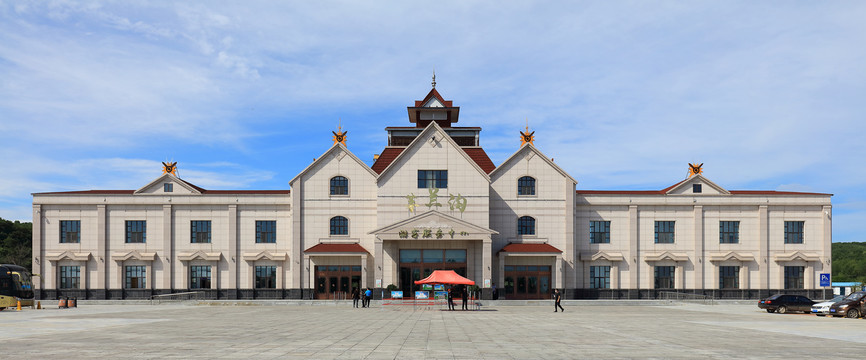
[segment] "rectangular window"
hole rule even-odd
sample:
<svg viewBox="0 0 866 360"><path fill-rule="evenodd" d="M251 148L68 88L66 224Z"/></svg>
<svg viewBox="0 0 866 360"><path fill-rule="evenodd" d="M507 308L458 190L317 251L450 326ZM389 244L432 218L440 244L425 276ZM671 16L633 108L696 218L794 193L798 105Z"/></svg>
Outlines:
<svg viewBox="0 0 866 360"><path fill-rule="evenodd" d="M784 271L784 289L804 289L804 266L785 266Z"/></svg>
<svg viewBox="0 0 866 360"><path fill-rule="evenodd" d="M654 282L655 289L673 289L675 286L675 282L674 278L675 272L675 266L655 266L654 270L654 274L655 284Z"/></svg>
<svg viewBox="0 0 866 360"><path fill-rule="evenodd" d="M256 277L255 284L255 288L260 289L276 289L276 266L255 266Z"/></svg>
<svg viewBox="0 0 866 360"><path fill-rule="evenodd" d="M610 266L590 266L590 288L595 289L610 289Z"/></svg>
<svg viewBox="0 0 866 360"><path fill-rule="evenodd" d="M447 188L448 180L448 174L447 170L418 170L418 188Z"/></svg>
<svg viewBox="0 0 866 360"><path fill-rule="evenodd" d="M80 243L80 220L60 220L60 243Z"/></svg>
<svg viewBox="0 0 866 360"><path fill-rule="evenodd" d="M125 280L126 285L125 286L126 289L146 289L146 266L126 266L125 271L126 275Z"/></svg>
<svg viewBox="0 0 866 360"><path fill-rule="evenodd" d="M171 183L164 183L164 192L173 192L173 184Z"/></svg>
<svg viewBox="0 0 866 360"><path fill-rule="evenodd" d="M720 221L720 244L735 244L739 243L739 221Z"/></svg>
<svg viewBox="0 0 866 360"><path fill-rule="evenodd" d="M655 243L674 243L675 221L655 221Z"/></svg>
<svg viewBox="0 0 866 360"><path fill-rule="evenodd" d="M146 221L126 221L126 243L146 243Z"/></svg>
<svg viewBox="0 0 866 360"><path fill-rule="evenodd" d="M404 249L400 251L400 263L421 263L421 250L413 249Z"/></svg>
<svg viewBox="0 0 866 360"><path fill-rule="evenodd" d="M211 243L211 221L191 221L191 243Z"/></svg>
<svg viewBox="0 0 866 360"><path fill-rule="evenodd" d="M443 258L444 250L437 249L433 250L429 249L427 250L423 250L423 263L443 263Z"/></svg>
<svg viewBox="0 0 866 360"><path fill-rule="evenodd" d="M59 266L59 272L60 284L59 288L64 289L80 289L80 266Z"/></svg>
<svg viewBox="0 0 866 360"><path fill-rule="evenodd" d="M256 243L276 243L276 221L256 221L256 235L255 237Z"/></svg>
<svg viewBox="0 0 866 360"><path fill-rule="evenodd" d="M784 221L785 231L785 235L784 244L804 244L804 221Z"/></svg>
<svg viewBox="0 0 866 360"><path fill-rule="evenodd" d="M190 266L190 289L211 289L211 266Z"/></svg>
<svg viewBox="0 0 866 360"><path fill-rule="evenodd" d="M739 289L739 274L740 266L719 266L719 289Z"/></svg>
<svg viewBox="0 0 866 360"><path fill-rule="evenodd" d="M702 184L693 184L693 193L702 193Z"/></svg>
<svg viewBox="0 0 866 360"><path fill-rule="evenodd" d="M466 255L466 250L460 249L449 249L445 251L445 263L466 263L467 253Z"/></svg>
<svg viewBox="0 0 866 360"><path fill-rule="evenodd" d="M610 221L590 221L590 243L594 244L603 243L610 243Z"/></svg>

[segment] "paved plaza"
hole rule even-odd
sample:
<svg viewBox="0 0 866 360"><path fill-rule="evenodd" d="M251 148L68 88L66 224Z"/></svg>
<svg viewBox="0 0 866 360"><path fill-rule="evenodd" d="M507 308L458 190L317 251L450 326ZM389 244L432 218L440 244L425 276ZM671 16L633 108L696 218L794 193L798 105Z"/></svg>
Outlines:
<svg viewBox="0 0 866 360"><path fill-rule="evenodd" d="M552 306L487 306L481 311L414 310L410 307L388 308L374 302L371 309L353 309L350 304L286 305L236 305L226 306L178 304L146 305L83 305L75 309L48 309L0 312L0 351L5 359L166 358L186 358L373 359L561 359L584 358L780 358L862 357L866 350L866 320L827 318L797 314L769 314L752 305L717 305L679 304L660 306L599 305L591 302L567 301L565 313L554 313Z"/></svg>

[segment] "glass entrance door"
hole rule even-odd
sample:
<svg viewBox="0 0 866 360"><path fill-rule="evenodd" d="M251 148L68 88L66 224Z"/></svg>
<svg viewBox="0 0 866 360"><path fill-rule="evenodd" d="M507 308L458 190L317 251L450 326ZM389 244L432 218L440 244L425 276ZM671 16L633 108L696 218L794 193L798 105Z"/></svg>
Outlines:
<svg viewBox="0 0 866 360"><path fill-rule="evenodd" d="M351 293L352 289L361 286L361 266L341 265L331 265L327 266L315 266L316 292L316 299L346 299L351 298Z"/></svg>
<svg viewBox="0 0 866 360"><path fill-rule="evenodd" d="M551 292L551 266L515 266L505 265L505 293L506 299L549 299Z"/></svg>

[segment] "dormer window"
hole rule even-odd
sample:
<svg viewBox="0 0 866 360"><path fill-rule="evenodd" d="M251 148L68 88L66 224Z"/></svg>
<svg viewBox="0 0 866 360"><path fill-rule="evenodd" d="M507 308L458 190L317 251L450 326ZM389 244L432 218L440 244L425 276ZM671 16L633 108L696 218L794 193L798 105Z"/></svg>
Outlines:
<svg viewBox="0 0 866 360"><path fill-rule="evenodd" d="M173 184L171 183L165 183L164 186L164 192L173 192Z"/></svg>
<svg viewBox="0 0 866 360"><path fill-rule="evenodd" d="M693 184L693 193L702 193L702 184Z"/></svg>

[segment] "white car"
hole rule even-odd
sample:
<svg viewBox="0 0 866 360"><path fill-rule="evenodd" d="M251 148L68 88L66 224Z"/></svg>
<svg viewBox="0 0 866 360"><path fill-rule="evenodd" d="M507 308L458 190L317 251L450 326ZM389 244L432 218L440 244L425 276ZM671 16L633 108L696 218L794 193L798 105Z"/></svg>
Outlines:
<svg viewBox="0 0 866 360"><path fill-rule="evenodd" d="M829 315L830 306L839 301L845 298L845 295L838 295L830 300L814 304L811 308L811 313L815 314L818 316L824 316Z"/></svg>

